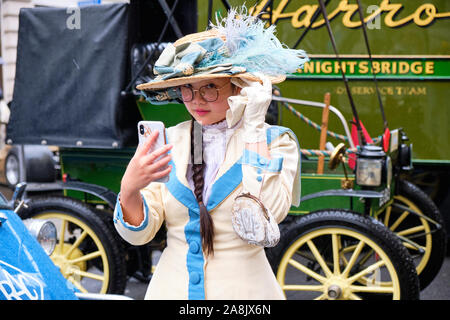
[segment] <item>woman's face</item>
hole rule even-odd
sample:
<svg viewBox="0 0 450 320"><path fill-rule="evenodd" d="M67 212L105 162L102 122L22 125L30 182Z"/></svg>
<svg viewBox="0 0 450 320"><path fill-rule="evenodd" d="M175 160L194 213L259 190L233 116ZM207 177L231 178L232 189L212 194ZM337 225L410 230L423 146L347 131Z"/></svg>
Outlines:
<svg viewBox="0 0 450 320"><path fill-rule="evenodd" d="M235 93L235 87L231 84L230 79L217 79L205 80L186 85L180 88L184 99L186 95L182 92L189 92L189 87L193 89L194 95L193 99L190 101L185 101L184 103L188 111L195 119L195 120L203 125L207 125L219 122L225 119L227 110L229 109L227 98ZM204 87L211 92L211 88L215 93L214 88L218 89L218 93L217 100L210 102L202 96L198 90L203 87Z"/></svg>

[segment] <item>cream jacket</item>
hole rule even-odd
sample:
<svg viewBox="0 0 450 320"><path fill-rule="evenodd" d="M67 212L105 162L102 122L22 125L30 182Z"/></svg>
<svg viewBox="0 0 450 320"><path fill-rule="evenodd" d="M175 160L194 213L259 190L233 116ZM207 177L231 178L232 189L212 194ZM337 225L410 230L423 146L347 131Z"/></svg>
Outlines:
<svg viewBox="0 0 450 320"><path fill-rule="evenodd" d="M131 226L123 220L121 208L118 200L114 214L115 228L124 239L134 245L143 245L152 240L164 221L167 229L167 245L161 256L144 299L281 299L285 298L265 255L264 248L248 244L239 238L232 227L231 218L231 208L235 197L244 191L249 191L260 198L279 223L285 218L292 204L298 206L300 194L300 159L298 142L292 131L287 128L267 125L267 140L271 156L270 160L244 149L243 132L242 128L237 128L227 146L225 159L219 170L213 185L207 208L213 219L215 231L214 256L206 256L202 253L198 207L194 194L188 186L186 175L187 166L190 158L190 130L191 122L187 121L167 130L168 141L172 144L172 169L168 183L152 183L141 191L144 202L144 219L140 226Z"/></svg>

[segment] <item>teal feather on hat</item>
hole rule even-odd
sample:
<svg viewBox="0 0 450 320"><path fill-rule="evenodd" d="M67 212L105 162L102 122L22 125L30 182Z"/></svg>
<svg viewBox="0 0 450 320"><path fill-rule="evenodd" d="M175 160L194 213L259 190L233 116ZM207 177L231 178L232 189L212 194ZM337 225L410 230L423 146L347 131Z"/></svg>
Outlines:
<svg viewBox="0 0 450 320"><path fill-rule="evenodd" d="M235 66L240 66L246 68L247 72L260 72L270 75L282 75L295 72L299 68L303 68L304 63L310 60L304 50L291 49L281 43L275 35L276 28L274 24L265 29L265 22L260 20L256 17L248 15L245 6L242 7L239 13L234 9L230 9L226 18L220 19L216 17L216 25L211 23L211 28L215 29L226 38L225 44L228 51L226 55L215 54L200 62L199 67L207 67L213 65L225 63L230 63Z"/></svg>

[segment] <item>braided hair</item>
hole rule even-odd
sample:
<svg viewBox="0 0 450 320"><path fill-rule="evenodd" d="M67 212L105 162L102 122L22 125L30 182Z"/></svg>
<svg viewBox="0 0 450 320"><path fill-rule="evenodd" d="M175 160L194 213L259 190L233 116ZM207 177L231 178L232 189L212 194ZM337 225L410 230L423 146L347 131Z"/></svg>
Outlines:
<svg viewBox="0 0 450 320"><path fill-rule="evenodd" d="M213 243L214 233L214 227L212 218L203 202L204 176L204 168L205 164L203 160L202 151L202 133L200 128L199 135L195 128L199 124L192 118L191 129L191 157L193 174L194 194L198 203L200 214L200 230L202 241L202 248L206 255L213 255L214 253Z"/></svg>

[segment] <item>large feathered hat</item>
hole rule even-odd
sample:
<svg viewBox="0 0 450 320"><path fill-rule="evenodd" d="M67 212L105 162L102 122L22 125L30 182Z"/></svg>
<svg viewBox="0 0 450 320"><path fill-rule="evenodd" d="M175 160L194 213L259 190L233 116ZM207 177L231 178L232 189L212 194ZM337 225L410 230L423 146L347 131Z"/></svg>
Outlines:
<svg viewBox="0 0 450 320"><path fill-rule="evenodd" d="M147 98L155 102L162 102L176 97L176 91L166 90L185 84L215 78L223 78L238 77L255 81L259 79L257 74L261 73L270 78L273 83L279 83L285 80L286 74L293 72L302 67L309 59L304 51L291 49L281 43L275 35L275 26L264 27L265 22L260 20L256 17L248 15L246 8L242 7L239 13L234 9L230 10L226 18L221 19L217 18L217 24L211 24L209 30L184 36L173 43L167 45L154 65L154 72L157 76L152 81L138 85L136 89L143 90Z"/></svg>

